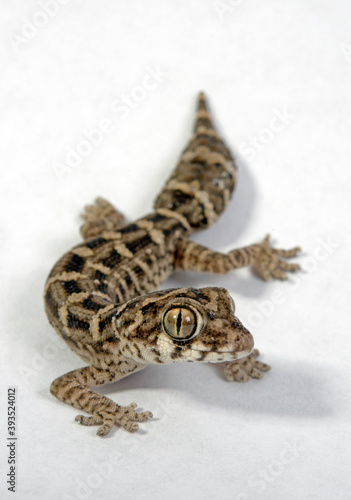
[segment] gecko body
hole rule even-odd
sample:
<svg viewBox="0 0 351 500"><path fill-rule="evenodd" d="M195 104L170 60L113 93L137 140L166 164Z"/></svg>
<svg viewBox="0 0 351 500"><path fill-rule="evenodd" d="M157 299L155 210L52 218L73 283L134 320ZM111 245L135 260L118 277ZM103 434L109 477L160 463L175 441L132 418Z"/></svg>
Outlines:
<svg viewBox="0 0 351 500"><path fill-rule="evenodd" d="M88 413L90 417L80 415L75 419L83 425L99 425L98 436L107 435L116 423L132 433L138 429L138 424L152 417L151 412L135 412L135 402L126 407L119 406L110 399L93 391L92 387L116 381L151 364L161 364L177 362L222 362L227 380L245 381L251 378L260 378L269 367L258 361L251 333L245 328L235 314L234 303L227 290L221 287L183 288L157 291L163 281L173 272L179 270L205 271L218 274L223 274L244 266L253 265L264 279L286 279L286 272L298 270L299 265L287 263L282 257L293 257L300 249L282 250L270 248L268 236L262 243L255 244L223 254L190 241L191 232L211 226L227 206L236 182L237 169L232 155L214 128L204 95L200 92L193 135L175 168L156 200L154 211L135 222L126 223L122 215L108 202L101 198L86 208L81 231L84 241L65 254L54 266L47 280L44 297L46 313L52 325L73 351L88 365L59 377L51 384L51 393L62 401Z"/></svg>

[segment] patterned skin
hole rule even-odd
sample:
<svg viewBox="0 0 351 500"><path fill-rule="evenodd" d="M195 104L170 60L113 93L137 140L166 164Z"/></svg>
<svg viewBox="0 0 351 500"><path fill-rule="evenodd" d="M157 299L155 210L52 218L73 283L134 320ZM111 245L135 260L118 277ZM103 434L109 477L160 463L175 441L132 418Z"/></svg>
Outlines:
<svg viewBox="0 0 351 500"><path fill-rule="evenodd" d="M84 241L65 254L56 264L49 275L45 289L45 307L50 323L67 343L88 365L59 377L51 384L51 393L59 399L92 415L88 417L80 415L75 420L84 425L99 425L97 435L106 436L115 424L131 432L137 431L139 422L144 422L153 416L150 412L135 412L136 403L123 407L90 389L95 386L116 381L151 364L182 362L199 362L222 363L227 380L245 381L254 378L260 378L270 367L257 360L258 352L253 349L253 338L236 316L233 301L225 288L184 288L155 291L170 274L177 270L204 271L221 274L252 264L264 279L286 279L287 272L299 270L298 264L287 263L282 257L294 257L300 249L280 250L270 248L268 236L263 242L221 254L189 240L191 232L211 226L229 203L236 181L236 167L230 152L215 130L206 103L204 94L200 92L193 135L168 181L156 200L154 212L132 223L126 224L122 215L109 203L100 197L82 214L85 221L81 229Z"/></svg>

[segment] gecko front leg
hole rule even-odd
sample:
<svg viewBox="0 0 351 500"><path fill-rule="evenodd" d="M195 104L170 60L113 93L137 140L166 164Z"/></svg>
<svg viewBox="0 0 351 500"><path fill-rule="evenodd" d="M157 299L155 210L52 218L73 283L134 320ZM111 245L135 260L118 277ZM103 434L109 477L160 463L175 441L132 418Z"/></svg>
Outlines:
<svg viewBox="0 0 351 500"><path fill-rule="evenodd" d="M251 355L236 361L223 363L224 370L224 374L227 381L231 381L244 382L251 380L252 378L259 379L263 378L263 373L270 370L270 366L257 360L259 353L258 349L254 349Z"/></svg>
<svg viewBox="0 0 351 500"><path fill-rule="evenodd" d="M100 425L96 435L103 436L108 435L114 425L119 425L130 432L136 432L138 429L138 422L143 422L152 417L152 413L147 411L139 413L135 412L136 403L132 403L126 407L119 406L110 399L104 396L90 390L91 387L119 380L133 371L140 370L147 365L136 365L134 362L134 369L130 366L130 371L126 373L113 372L90 366L70 372L56 379L51 385L50 392L60 400L93 415L89 418L82 415L77 416L75 420L84 425Z"/></svg>
<svg viewBox="0 0 351 500"><path fill-rule="evenodd" d="M188 270L202 272L208 272L216 274L225 274L239 268L245 267L251 265L257 270L262 279L269 280L271 277L283 280L288 278L286 272L293 272L300 269L300 265L285 262L282 257L288 258L293 257L300 251L300 247L296 247L290 250L275 249L270 247L268 235L262 243L251 245L243 248L231 250L226 254L214 251L189 240L181 240L178 244L176 252L176 269L181 270Z"/></svg>

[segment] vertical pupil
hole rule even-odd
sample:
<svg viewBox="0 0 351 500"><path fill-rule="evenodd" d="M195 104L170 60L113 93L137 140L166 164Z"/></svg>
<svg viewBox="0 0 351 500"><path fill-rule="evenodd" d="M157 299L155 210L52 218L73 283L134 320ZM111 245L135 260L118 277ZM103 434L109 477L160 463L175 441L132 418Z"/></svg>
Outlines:
<svg viewBox="0 0 351 500"><path fill-rule="evenodd" d="M181 308L178 313L176 326L177 330L177 334L179 335L181 328L182 319L182 315Z"/></svg>

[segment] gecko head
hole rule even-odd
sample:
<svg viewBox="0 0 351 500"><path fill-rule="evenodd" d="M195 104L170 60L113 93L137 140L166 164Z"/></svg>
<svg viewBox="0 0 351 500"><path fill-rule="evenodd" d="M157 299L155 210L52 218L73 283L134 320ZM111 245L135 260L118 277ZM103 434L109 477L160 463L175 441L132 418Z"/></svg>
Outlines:
<svg viewBox="0 0 351 500"><path fill-rule="evenodd" d="M253 348L254 343L252 336L235 315L234 302L226 289L222 288L204 288L198 289L185 288L159 291L133 300L128 303L131 307L120 316L120 323L116 322L117 329L127 337L125 356L130 357L127 350L133 349L133 357L137 356L139 361L146 363L198 362L219 362L235 360L249 355Z"/></svg>

